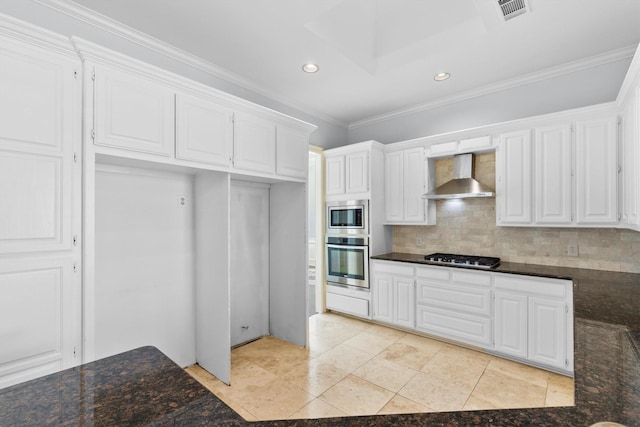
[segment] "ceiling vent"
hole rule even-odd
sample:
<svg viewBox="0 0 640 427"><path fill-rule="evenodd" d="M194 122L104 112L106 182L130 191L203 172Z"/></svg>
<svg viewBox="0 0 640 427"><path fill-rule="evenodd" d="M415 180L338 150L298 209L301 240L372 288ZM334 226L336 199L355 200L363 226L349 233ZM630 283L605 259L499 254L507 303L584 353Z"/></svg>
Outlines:
<svg viewBox="0 0 640 427"><path fill-rule="evenodd" d="M505 21L509 20L527 12L527 6L525 0L498 0L498 3Z"/></svg>

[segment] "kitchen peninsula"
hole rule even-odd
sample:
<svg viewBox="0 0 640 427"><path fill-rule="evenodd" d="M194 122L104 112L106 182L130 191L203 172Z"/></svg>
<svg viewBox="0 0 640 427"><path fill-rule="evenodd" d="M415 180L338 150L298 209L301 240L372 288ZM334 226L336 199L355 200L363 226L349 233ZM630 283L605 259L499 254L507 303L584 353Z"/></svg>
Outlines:
<svg viewBox="0 0 640 427"><path fill-rule="evenodd" d="M489 425L586 426L601 421L612 421L631 426L640 426L640 346L637 339L640 328L640 274L625 273L510 263L502 263L497 270L516 274L573 279L574 283L575 333L575 406L569 407L429 413L304 420L287 420L254 423L261 426L328 426ZM4 389L0 393L0 426L88 425L154 426L175 425L251 425L155 348L144 347ZM381 255L381 258L407 262L421 262L418 255L394 254Z"/></svg>

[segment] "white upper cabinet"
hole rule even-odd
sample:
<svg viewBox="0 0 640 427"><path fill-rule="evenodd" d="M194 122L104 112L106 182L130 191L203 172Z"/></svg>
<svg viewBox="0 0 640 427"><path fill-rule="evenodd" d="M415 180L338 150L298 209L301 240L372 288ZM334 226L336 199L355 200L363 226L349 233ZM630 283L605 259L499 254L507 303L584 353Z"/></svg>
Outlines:
<svg viewBox="0 0 640 427"><path fill-rule="evenodd" d="M421 198L426 190L425 181L426 181L424 148L419 147L412 149L385 153L385 222L389 224L415 223L422 224L427 223L426 201Z"/></svg>
<svg viewBox="0 0 640 427"><path fill-rule="evenodd" d="M622 205L621 220L628 228L640 230L640 87L637 87L626 104L624 109L622 122L623 128L622 142L621 146L622 150L621 156L622 162Z"/></svg>
<svg viewBox="0 0 640 427"><path fill-rule="evenodd" d="M535 128L534 144L535 208L535 223L540 224L569 225L573 222L572 207L572 155L571 127L567 125Z"/></svg>
<svg viewBox="0 0 640 427"><path fill-rule="evenodd" d="M334 157L327 157L325 169L326 169L326 195L341 195L345 194L345 156L336 156Z"/></svg>
<svg viewBox="0 0 640 427"><path fill-rule="evenodd" d="M93 131L95 132L95 144L100 145L166 156L174 156L174 102L175 92L169 88L148 78L143 78L131 73L100 66L95 66L95 122Z"/></svg>
<svg viewBox="0 0 640 427"><path fill-rule="evenodd" d="M276 126L275 122L244 112L235 114L234 164L235 169L251 171L269 174L275 173L276 135Z"/></svg>
<svg viewBox="0 0 640 427"><path fill-rule="evenodd" d="M514 132L501 135L496 160L497 197L497 224L510 226L579 227L618 226L618 194L617 119L614 115L602 118L576 122L575 142L572 138L571 124L564 124L535 128L533 143L530 141L531 131Z"/></svg>
<svg viewBox="0 0 640 427"><path fill-rule="evenodd" d="M349 147L348 152L344 153L341 147L338 153L334 153L330 150L325 151L326 163L326 187L325 191L327 196L337 196L334 198L345 198L370 199L370 153L371 149L368 146L366 149Z"/></svg>
<svg viewBox="0 0 640 427"><path fill-rule="evenodd" d="M346 179L345 185L347 194L365 193L369 191L369 153L366 151L348 154L347 154L345 158L346 171L345 175Z"/></svg>
<svg viewBox="0 0 640 427"><path fill-rule="evenodd" d="M188 160L222 166L230 166L233 148L233 110L204 98L180 93L176 97L176 159Z"/></svg>
<svg viewBox="0 0 640 427"><path fill-rule="evenodd" d="M278 123L276 133L276 174L283 176L288 176L296 178L306 178L307 176L309 149L307 133Z"/></svg>
<svg viewBox="0 0 640 427"><path fill-rule="evenodd" d="M617 198L618 163L617 154L617 117L608 117L600 119L587 121L580 121L576 123L576 223L594 225L618 224Z"/></svg>
<svg viewBox="0 0 640 427"><path fill-rule="evenodd" d="M532 153L531 134L529 130L500 134L500 140L496 155L496 183L497 225L523 225L532 223Z"/></svg>

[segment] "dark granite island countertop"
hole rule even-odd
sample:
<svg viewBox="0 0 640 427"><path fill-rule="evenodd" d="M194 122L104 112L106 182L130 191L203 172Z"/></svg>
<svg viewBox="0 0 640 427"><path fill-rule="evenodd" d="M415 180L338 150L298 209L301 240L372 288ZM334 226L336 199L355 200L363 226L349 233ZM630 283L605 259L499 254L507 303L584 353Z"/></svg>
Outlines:
<svg viewBox="0 0 640 427"><path fill-rule="evenodd" d="M569 407L453 412L336 418L326 419L247 422L192 378L182 369L153 347L145 347L0 390L0 426L228 426L245 425L268 426L587 426L600 421L612 421L631 426L640 426L640 355L632 337L633 333L640 330L640 274L634 274L503 263L498 271L513 273L574 279L575 337L575 406ZM409 262L415 262L396 254L388 254L375 258Z"/></svg>

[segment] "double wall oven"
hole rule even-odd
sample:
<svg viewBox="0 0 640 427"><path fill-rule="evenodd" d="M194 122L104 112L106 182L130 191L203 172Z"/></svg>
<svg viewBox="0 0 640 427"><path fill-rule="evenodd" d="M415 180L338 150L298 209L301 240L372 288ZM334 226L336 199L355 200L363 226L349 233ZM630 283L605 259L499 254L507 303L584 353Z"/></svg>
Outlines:
<svg viewBox="0 0 640 427"><path fill-rule="evenodd" d="M327 202L326 257L327 273L326 280L330 284L363 288L369 288L369 251L368 244L369 240L368 211L369 204L368 200L352 200L354 201Z"/></svg>

